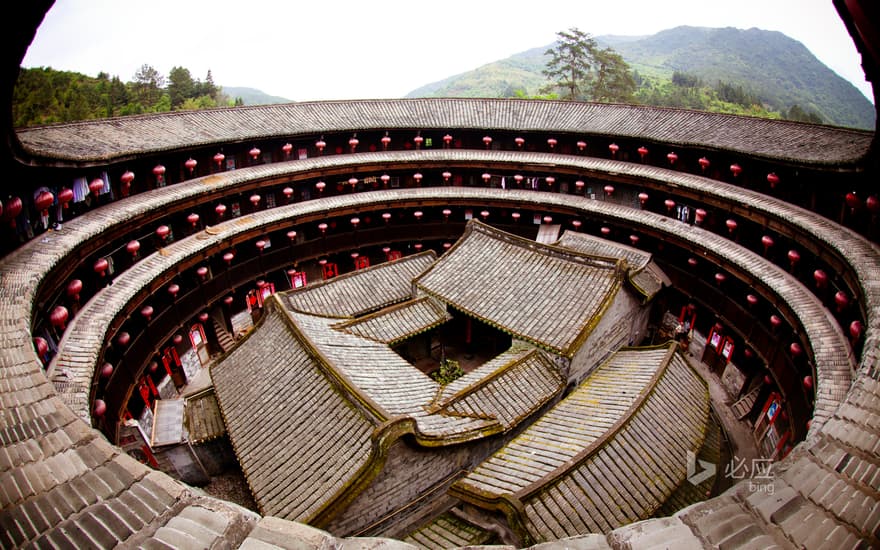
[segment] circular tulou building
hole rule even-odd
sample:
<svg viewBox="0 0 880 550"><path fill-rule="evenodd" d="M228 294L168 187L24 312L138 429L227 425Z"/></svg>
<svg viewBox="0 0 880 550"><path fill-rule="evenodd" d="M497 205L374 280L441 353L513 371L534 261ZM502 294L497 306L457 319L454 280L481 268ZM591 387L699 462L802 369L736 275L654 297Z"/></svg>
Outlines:
<svg viewBox="0 0 880 550"><path fill-rule="evenodd" d="M311 102L136 116L14 130L11 121L11 97L20 62L51 2L34 2L4 26L2 241L0 263L0 547L125 548L868 548L880 545L880 195L876 133L836 127L642 106L528 100L424 99ZM867 1L834 1L872 83L877 75L878 13Z"/></svg>

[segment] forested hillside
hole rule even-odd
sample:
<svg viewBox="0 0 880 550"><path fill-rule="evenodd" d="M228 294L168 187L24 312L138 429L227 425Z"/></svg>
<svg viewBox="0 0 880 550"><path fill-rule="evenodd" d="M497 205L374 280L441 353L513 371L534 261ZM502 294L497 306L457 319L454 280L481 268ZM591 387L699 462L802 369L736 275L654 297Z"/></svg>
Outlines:
<svg viewBox="0 0 880 550"><path fill-rule="evenodd" d="M780 33L753 29L678 27L645 37L601 36L595 38L600 46L614 48L632 68L638 87L634 99L636 103L797 120L868 129L874 129L875 108L857 88L824 65L800 43ZM505 59L427 85L410 92L406 97L541 97L541 88L547 84L541 73L548 59L545 53L553 44L527 50Z"/></svg>

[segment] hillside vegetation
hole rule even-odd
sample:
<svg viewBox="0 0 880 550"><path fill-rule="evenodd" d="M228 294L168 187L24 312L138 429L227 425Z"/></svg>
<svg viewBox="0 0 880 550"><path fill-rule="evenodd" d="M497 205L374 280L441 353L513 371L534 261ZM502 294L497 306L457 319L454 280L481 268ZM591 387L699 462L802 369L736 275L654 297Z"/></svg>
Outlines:
<svg viewBox="0 0 880 550"><path fill-rule="evenodd" d="M635 98L638 103L799 120L866 129L874 129L875 108L857 88L824 65L800 43L781 33L756 29L742 30L731 28L716 29L682 26L644 37L600 36L596 40L601 46L614 48L632 68L639 86ZM406 97L537 97L546 82L541 73L547 60L544 53L553 44L530 49L510 57L411 91Z"/></svg>

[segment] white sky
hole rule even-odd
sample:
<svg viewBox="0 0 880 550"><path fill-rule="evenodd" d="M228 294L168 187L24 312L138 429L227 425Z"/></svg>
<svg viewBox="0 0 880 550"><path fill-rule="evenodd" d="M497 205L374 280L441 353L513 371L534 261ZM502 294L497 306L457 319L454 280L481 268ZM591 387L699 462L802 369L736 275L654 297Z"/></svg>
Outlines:
<svg viewBox="0 0 880 550"><path fill-rule="evenodd" d="M556 40L556 32L574 27L591 34L646 35L680 25L749 28L780 31L804 44L826 65L873 98L860 66L860 57L831 0L561 0L551 2L523 0L442 0L431 2L396 0L299 0L211 0L55 0L22 63L26 67L49 67L96 76L100 70L129 82L142 64L150 64L166 77L174 65L189 69L194 78L203 80L210 68L215 83L222 86L246 86L292 100L398 98L421 86Z"/></svg>

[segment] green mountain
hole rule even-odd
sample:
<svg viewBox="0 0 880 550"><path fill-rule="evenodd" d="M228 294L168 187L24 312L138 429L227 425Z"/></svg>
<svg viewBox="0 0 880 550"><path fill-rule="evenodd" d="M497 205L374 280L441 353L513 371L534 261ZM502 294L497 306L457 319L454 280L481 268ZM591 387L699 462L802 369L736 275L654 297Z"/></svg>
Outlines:
<svg viewBox="0 0 880 550"><path fill-rule="evenodd" d="M662 86L671 82L673 74L677 72L695 76L708 86L716 86L719 82L741 88L743 92L758 99L766 110L787 113L795 106L804 111L817 114L826 123L842 126L874 129L876 112L873 106L856 87L823 64L802 44L779 32L756 29L708 28L680 26L649 36L597 36L597 41L601 47L609 46L616 50L640 76L643 86ZM541 73L546 61L545 51L554 45L548 44L414 90L406 97L512 97L520 94L535 96L546 82Z"/></svg>
<svg viewBox="0 0 880 550"><path fill-rule="evenodd" d="M293 101L277 96L271 96L260 90L246 87L238 87L222 86L222 92L232 99L241 98L245 105L267 105L281 103L289 103Z"/></svg>

